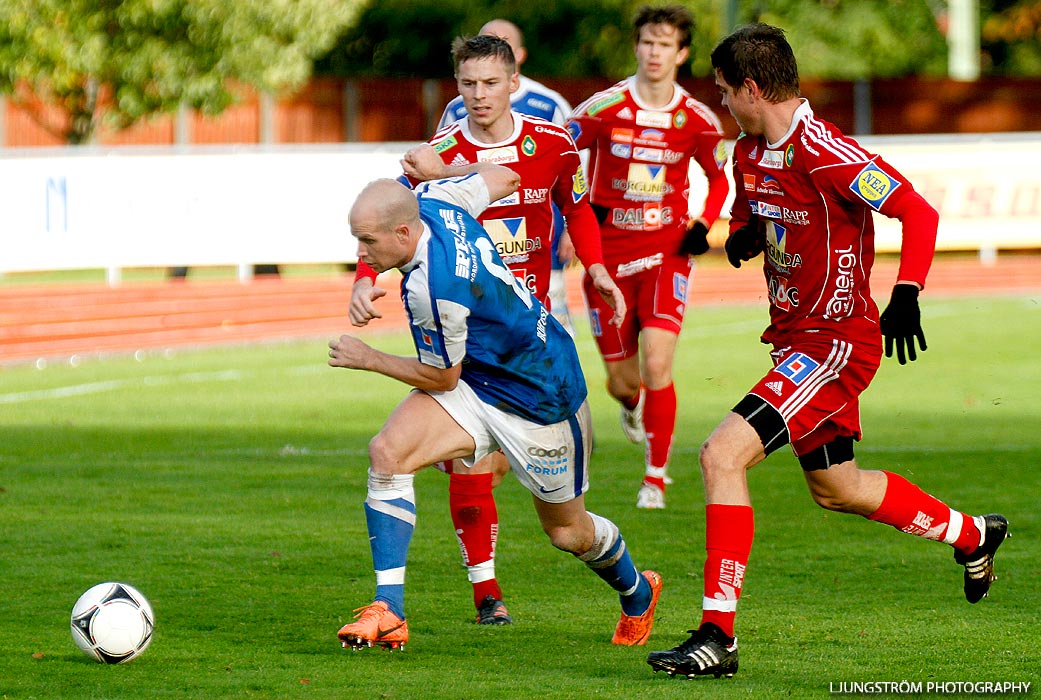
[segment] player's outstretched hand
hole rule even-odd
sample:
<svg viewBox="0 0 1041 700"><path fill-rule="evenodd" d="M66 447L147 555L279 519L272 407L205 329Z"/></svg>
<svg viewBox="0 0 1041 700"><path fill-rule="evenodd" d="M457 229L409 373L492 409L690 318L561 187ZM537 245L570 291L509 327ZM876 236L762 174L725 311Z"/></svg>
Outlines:
<svg viewBox="0 0 1041 700"><path fill-rule="evenodd" d="M761 229L758 215L752 214L748 222L738 229L730 233L724 245L728 260L734 268L740 268L741 262L750 260L760 254L765 248L765 235Z"/></svg>
<svg viewBox="0 0 1041 700"><path fill-rule="evenodd" d="M362 341L349 335L341 335L340 338L329 342L329 359L328 364L333 367L341 367L351 369L367 369L367 359L372 355L372 349Z"/></svg>
<svg viewBox="0 0 1041 700"><path fill-rule="evenodd" d="M691 256L698 256L707 252L710 248L707 238L709 230L706 224L697 219L692 219L688 221L686 233L680 247L681 254L685 254Z"/></svg>
<svg viewBox="0 0 1041 700"><path fill-rule="evenodd" d="M375 286L370 278L359 278L353 286L349 308L349 317L352 324L357 327L364 327L371 319L383 317L372 302L386 295L386 290Z"/></svg>
<svg viewBox="0 0 1041 700"><path fill-rule="evenodd" d="M602 263L590 265L587 271L594 287L610 307L614 310L614 314L609 321L610 326L621 327L627 312L627 307L624 296Z"/></svg>
<svg viewBox="0 0 1041 700"><path fill-rule="evenodd" d="M921 326L920 310L918 301L919 289L915 284L898 284L894 286L890 301L880 318L880 328L885 340L885 357L892 357L894 345L896 345L898 362L902 365L917 359L915 344L916 338L922 351L927 349L924 332Z"/></svg>

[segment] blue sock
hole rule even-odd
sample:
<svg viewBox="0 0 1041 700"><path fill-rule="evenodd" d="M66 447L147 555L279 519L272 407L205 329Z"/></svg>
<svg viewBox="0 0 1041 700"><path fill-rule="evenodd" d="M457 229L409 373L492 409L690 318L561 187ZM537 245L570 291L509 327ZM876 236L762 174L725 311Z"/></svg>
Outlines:
<svg viewBox="0 0 1041 700"><path fill-rule="evenodd" d="M623 611L626 615L637 616L645 613L651 602L652 592L649 584L636 568L630 556L624 541L616 525L607 519L589 512L594 524L594 543L591 549L579 557L591 569L614 589L618 592Z"/></svg>
<svg viewBox="0 0 1041 700"><path fill-rule="evenodd" d="M376 581L375 601L385 601L392 612L404 620L404 583L407 555L416 517L415 498L413 486L414 475L374 475L370 470L368 484L368 495L364 506Z"/></svg>

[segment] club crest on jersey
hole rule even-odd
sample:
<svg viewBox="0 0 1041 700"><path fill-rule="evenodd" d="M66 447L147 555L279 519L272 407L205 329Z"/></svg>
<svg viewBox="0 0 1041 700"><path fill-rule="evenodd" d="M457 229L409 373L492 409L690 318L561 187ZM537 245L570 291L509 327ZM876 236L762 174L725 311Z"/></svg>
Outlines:
<svg viewBox="0 0 1041 700"><path fill-rule="evenodd" d="M858 196L874 209L878 210L890 196L902 183L886 173L873 163L869 163L860 172L850 186L850 190Z"/></svg>
<svg viewBox="0 0 1041 700"><path fill-rule="evenodd" d="M530 135L526 135L521 144L521 151L527 156L533 156L536 151L536 144L534 140Z"/></svg>
<svg viewBox="0 0 1041 700"><path fill-rule="evenodd" d="M785 166L790 168L793 164L794 160L794 146L791 144L789 144L785 151L784 162Z"/></svg>
<svg viewBox="0 0 1041 700"><path fill-rule="evenodd" d="M685 111L681 109L676 112L673 117L673 124L675 128L682 129L688 121L688 118Z"/></svg>
<svg viewBox="0 0 1041 700"><path fill-rule="evenodd" d="M627 178L625 199L637 201L660 201L665 193L666 183L666 166L643 163L630 163Z"/></svg>
<svg viewBox="0 0 1041 700"><path fill-rule="evenodd" d="M818 362L800 352L795 352L789 356L773 370L780 374L796 385L800 384L804 381L820 366Z"/></svg>

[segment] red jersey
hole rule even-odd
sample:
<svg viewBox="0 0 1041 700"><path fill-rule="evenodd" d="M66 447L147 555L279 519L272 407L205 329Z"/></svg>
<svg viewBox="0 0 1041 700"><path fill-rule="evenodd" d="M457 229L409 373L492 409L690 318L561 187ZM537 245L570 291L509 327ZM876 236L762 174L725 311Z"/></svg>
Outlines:
<svg viewBox="0 0 1041 700"><path fill-rule="evenodd" d="M708 178L708 193L701 217L711 224L717 218L729 191L724 168L727 158L720 121L712 111L675 83L673 101L665 108L650 108L641 103L635 89L634 76L592 96L576 108L566 125L579 149L590 148L589 173L591 201L601 219L602 247L609 267L652 257L658 254L677 254L690 216L688 200L690 158L696 160Z"/></svg>
<svg viewBox="0 0 1041 700"><path fill-rule="evenodd" d="M540 300L547 301L552 258L552 242L554 217L551 203L555 203L565 218L579 258L586 266L602 262L598 232L589 204L586 184L578 152L567 130L543 119L512 112L515 128L510 137L500 143L488 144L476 141L470 133L468 118L464 118L437 132L429 141L446 164L459 165L491 161L509 167L520 176L520 185L516 193L492 203L478 218L492 239L501 258Z"/></svg>
<svg viewBox="0 0 1041 700"><path fill-rule="evenodd" d="M881 343L877 308L870 295L869 280L874 257L873 211L902 220L903 234L899 279L923 284L932 259L937 229L937 213L896 169L843 134L834 125L816 118L805 100L795 112L789 132L776 143L767 143L764 136L739 136L734 151L734 176L736 188L731 231L745 224L751 213L757 213L765 229L764 271L770 296L770 325L763 335L763 341L781 347L791 345L800 332L819 332L860 343Z"/></svg>

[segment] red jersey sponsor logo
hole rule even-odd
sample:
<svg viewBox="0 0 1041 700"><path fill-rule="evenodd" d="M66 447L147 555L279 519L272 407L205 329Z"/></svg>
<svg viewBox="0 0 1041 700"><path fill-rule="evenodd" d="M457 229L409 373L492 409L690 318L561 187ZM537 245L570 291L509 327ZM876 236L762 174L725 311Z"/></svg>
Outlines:
<svg viewBox="0 0 1041 700"><path fill-rule="evenodd" d="M614 143L621 143L632 144L634 137L634 132L632 129L620 128L612 128L610 139Z"/></svg>
<svg viewBox="0 0 1041 700"><path fill-rule="evenodd" d="M611 223L616 228L632 230L658 230L665 226L671 226L674 222L673 211L671 207L663 207L656 203L648 203L639 208L616 208L612 210Z"/></svg>
<svg viewBox="0 0 1041 700"><path fill-rule="evenodd" d="M659 201L667 191L666 174L666 167L662 165L656 165L641 163L630 163L625 187L626 193L625 198L636 201Z"/></svg>
<svg viewBox="0 0 1041 700"><path fill-rule="evenodd" d="M784 155L782 151L772 150L765 150L762 157L759 162L758 165L764 168L771 169L783 169Z"/></svg>
<svg viewBox="0 0 1041 700"><path fill-rule="evenodd" d="M670 113L657 111L645 110L637 110L635 121L637 125L662 129L668 129L672 124L672 118Z"/></svg>
<svg viewBox="0 0 1041 700"><path fill-rule="evenodd" d="M888 198L902 183L889 175L872 163L864 167L851 184L849 188L870 206L877 210L881 207Z"/></svg>
<svg viewBox="0 0 1041 700"><path fill-rule="evenodd" d="M776 308L783 311L789 311L799 306L799 292L797 288L789 286L789 280L782 276L774 274L770 274L768 278L768 290L772 305Z"/></svg>
<svg viewBox="0 0 1041 700"><path fill-rule="evenodd" d="M826 305L824 316L829 319L849 317L853 307L853 291L856 284L854 277L854 272L858 264L858 258L853 252L852 246L847 248L833 251L835 255L834 264L835 275L831 295Z"/></svg>

